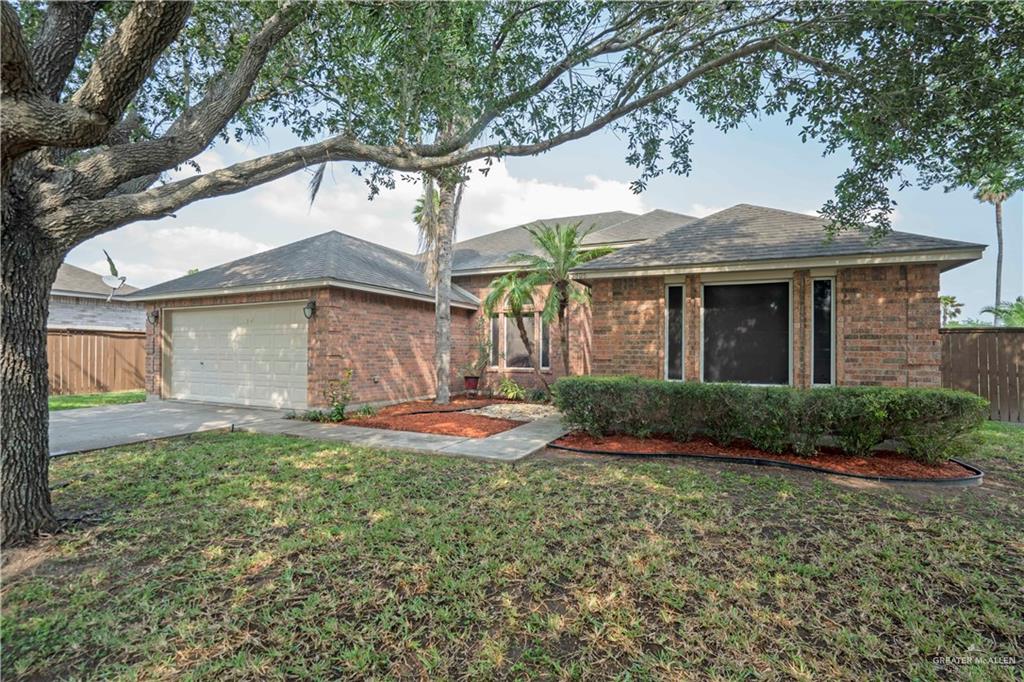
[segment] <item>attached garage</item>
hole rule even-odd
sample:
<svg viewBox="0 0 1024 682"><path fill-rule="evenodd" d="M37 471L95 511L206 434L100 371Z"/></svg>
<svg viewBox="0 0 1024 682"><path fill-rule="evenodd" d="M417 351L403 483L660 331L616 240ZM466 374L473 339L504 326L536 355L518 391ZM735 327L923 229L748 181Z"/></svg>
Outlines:
<svg viewBox="0 0 1024 682"><path fill-rule="evenodd" d="M168 310L164 330L167 339L164 370L168 385L167 398L252 406L301 409L306 407L307 395L308 330L302 302Z"/></svg>

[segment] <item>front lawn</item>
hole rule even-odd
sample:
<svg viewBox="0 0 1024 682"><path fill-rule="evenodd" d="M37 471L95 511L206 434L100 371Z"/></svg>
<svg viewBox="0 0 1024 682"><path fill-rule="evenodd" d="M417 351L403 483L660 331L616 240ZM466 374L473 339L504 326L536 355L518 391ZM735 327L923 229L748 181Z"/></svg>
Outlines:
<svg viewBox="0 0 1024 682"><path fill-rule="evenodd" d="M822 477L732 465L544 455L512 467L250 434L211 434L70 457L52 465L55 503L62 515L79 519L69 532L4 556L2 634L4 678L135 678L684 679L794 678L799 679L1012 679L1024 668L988 664L948 671L936 670L933 656L990 655L1024 657L1024 509L1024 429L990 424L975 438L977 447L966 459L991 473L984 487L962 490L892 489L862 482L841 485Z"/></svg>
<svg viewBox="0 0 1024 682"><path fill-rule="evenodd" d="M145 390L137 390L102 393L70 395L49 395L49 407L50 411L134 403L146 401Z"/></svg>

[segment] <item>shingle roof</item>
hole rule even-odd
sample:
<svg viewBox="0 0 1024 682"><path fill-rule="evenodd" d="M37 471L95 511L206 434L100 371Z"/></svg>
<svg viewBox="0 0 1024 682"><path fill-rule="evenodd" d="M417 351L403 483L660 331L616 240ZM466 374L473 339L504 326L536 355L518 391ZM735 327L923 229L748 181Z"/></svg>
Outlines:
<svg viewBox="0 0 1024 682"><path fill-rule="evenodd" d="M327 280L392 290L397 293L433 297L434 291L426 282L421 261L414 256L335 231L331 231L159 284L137 292L131 298L170 298L184 293L259 285L321 280ZM453 287L452 301L473 305L477 303L471 296Z"/></svg>
<svg viewBox="0 0 1024 682"><path fill-rule="evenodd" d="M901 252L936 251L969 248L984 248L984 245L895 231L889 233L879 243L872 243L866 234L852 231L844 232L831 241L826 241L825 221L817 217L776 209L745 204L740 204L669 231L649 241L627 247L577 268L580 273L608 270L653 268L746 261L897 253Z"/></svg>
<svg viewBox="0 0 1024 682"><path fill-rule="evenodd" d="M509 264L509 256L515 253L536 253L536 248L529 233L526 228L531 226L581 223L584 228L593 227L594 233L638 216L622 211L613 211L600 213L542 219L459 242L454 245L453 258L453 273L458 275L460 271L499 267Z"/></svg>
<svg viewBox="0 0 1024 682"><path fill-rule="evenodd" d="M107 296L111 294L111 288L103 283L101 275L73 265L63 263L59 269L54 283L51 289L56 291L80 293L97 296ZM117 292L117 297L137 291L137 288L124 284Z"/></svg>
<svg viewBox="0 0 1024 682"><path fill-rule="evenodd" d="M696 221L695 217L659 209L625 220L602 230L592 232L584 239L584 243L589 245L610 244L634 241L641 241L657 237L672 229Z"/></svg>

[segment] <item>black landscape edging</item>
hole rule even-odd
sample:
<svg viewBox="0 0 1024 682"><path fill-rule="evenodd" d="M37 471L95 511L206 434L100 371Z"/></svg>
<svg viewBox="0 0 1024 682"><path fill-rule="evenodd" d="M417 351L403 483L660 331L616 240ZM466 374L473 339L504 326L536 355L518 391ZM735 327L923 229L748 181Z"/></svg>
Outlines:
<svg viewBox="0 0 1024 682"><path fill-rule="evenodd" d="M953 458L949 460L974 473L970 476L959 478L948 478L942 479L874 476L841 472L820 467L764 458L738 457L708 454L616 452L584 449L558 445L553 442L548 444L550 448L585 454L591 454L637 458L688 458L763 466L772 466L872 481L890 483L926 484L954 487L964 487L980 485L984 476L984 471L974 466Z"/></svg>

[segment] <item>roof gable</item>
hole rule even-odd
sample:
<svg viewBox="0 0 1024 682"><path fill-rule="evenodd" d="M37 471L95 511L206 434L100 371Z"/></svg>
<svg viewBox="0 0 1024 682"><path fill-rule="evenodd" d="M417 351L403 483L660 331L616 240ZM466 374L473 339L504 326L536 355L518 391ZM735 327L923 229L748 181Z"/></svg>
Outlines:
<svg viewBox="0 0 1024 682"><path fill-rule="evenodd" d="M425 297L433 297L434 291L426 282L421 261L411 255L336 231L331 231L162 283L138 292L136 296L140 298L162 297L167 298L190 292L228 289L264 285L329 280L344 284L362 285ZM476 304L471 298L454 289L452 299L463 303Z"/></svg>
<svg viewBox="0 0 1024 682"><path fill-rule="evenodd" d="M581 266L578 270L582 273L609 270L681 266L747 261L863 255L979 248L985 245L894 231L874 243L866 233L846 231L829 241L825 230L826 221L818 217L777 209L746 204L740 204L706 217L685 224L648 241L625 248Z"/></svg>
<svg viewBox="0 0 1024 682"><path fill-rule="evenodd" d="M585 228L592 228L595 233L632 218L637 218L636 214L620 211L598 213L542 219L455 243L453 251L453 273L509 266L509 257L516 253L539 253L527 229L534 226L579 223Z"/></svg>
<svg viewBox="0 0 1024 682"><path fill-rule="evenodd" d="M64 292L106 297L111 294L111 288L103 283L101 275L85 269L66 263L62 262L51 290ZM124 295L137 291L137 288L127 285L122 285L117 292L118 296Z"/></svg>

